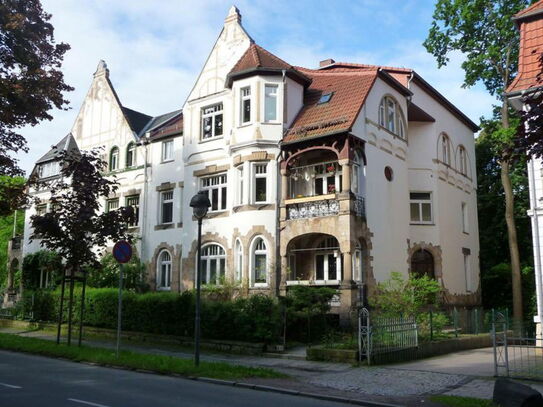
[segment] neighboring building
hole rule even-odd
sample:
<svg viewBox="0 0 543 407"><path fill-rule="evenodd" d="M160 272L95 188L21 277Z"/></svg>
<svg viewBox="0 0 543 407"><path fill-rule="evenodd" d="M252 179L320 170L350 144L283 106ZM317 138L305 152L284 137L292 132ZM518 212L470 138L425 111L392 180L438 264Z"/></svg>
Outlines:
<svg viewBox="0 0 543 407"><path fill-rule="evenodd" d="M138 208L139 220L132 230L141 237L136 249L148 266L150 283L157 290L182 291L194 287L197 226L188 203L197 190L207 190L212 205L203 226L202 277L205 284L220 284L225 278L239 283L243 293L284 294L290 286L299 284L332 286L341 292L332 309L346 318L360 299L361 286L371 290L375 283L389 278L391 272L426 274L440 281L447 305L472 306L480 305L479 252L477 220L474 136L477 126L411 69L323 61L316 70L292 66L254 43L242 26L239 11L232 6L220 34L181 111L153 117L123 107L112 86L106 64L101 62L70 135L81 150L104 145L111 173L116 175L121 185L118 194L104 202L105 211L129 204ZM27 242L30 231L25 229L25 254L37 248ZM36 168L46 170L42 162Z"/></svg>
<svg viewBox="0 0 543 407"><path fill-rule="evenodd" d="M518 67L518 74L506 91L507 97L512 106L518 110L523 110L523 98L540 94L543 90L542 69L540 58L543 52L543 0L540 0L524 10L516 14L514 18L520 33L520 43ZM531 218L533 243L534 263L536 285L537 315L533 317L536 323L538 336L542 335L541 324L541 319L543 315L543 286L542 267L543 255L541 245L543 238L543 160L539 158L528 161L528 174L530 197L530 207L528 214Z"/></svg>

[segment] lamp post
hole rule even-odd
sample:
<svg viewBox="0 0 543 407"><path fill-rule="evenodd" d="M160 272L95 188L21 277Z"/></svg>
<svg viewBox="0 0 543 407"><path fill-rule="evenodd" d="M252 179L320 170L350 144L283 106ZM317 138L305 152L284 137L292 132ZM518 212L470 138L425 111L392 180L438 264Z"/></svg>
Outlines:
<svg viewBox="0 0 543 407"><path fill-rule="evenodd" d="M208 195L205 191L200 191L195 195L193 196L190 202L190 207L192 207L194 215L198 221L198 233L197 256L197 262L195 279L196 285L195 316L195 347L194 362L196 367L199 367L200 351L200 302L201 280L201 232L202 220L206 215L211 204L209 200Z"/></svg>

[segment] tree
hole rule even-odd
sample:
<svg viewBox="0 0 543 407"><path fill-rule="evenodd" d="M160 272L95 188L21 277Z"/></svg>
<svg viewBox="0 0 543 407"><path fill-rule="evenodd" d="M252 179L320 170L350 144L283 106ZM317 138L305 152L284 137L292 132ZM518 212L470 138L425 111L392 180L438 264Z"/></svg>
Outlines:
<svg viewBox="0 0 543 407"><path fill-rule="evenodd" d="M71 344L72 304L75 274L87 268L99 266L98 255L103 253L108 240L132 239L127 233L127 224L132 220L134 213L132 207L124 207L100 214L100 198L107 198L116 192L118 185L117 180L105 178L101 173L106 167L106 162L100 158L101 148L88 151L68 150L59 151L56 155L61 167L61 178L52 182L46 182L36 179L30 183L38 189L47 189L51 192L49 200L52 210L44 215L34 215L30 218L33 231L30 239L40 239L41 245L61 256L70 274L70 289L68 313L68 344ZM57 344L60 340L60 326L62 319L65 273L63 273L62 293L57 336ZM79 331L79 344L81 344L81 336L82 330L81 317ZM83 283L83 293L81 299L82 308L84 303L84 291L85 283ZM42 202L36 197L35 204L38 205Z"/></svg>
<svg viewBox="0 0 543 407"><path fill-rule="evenodd" d="M523 9L529 4L529 0L438 0L435 7L432 25L424 45L429 52L435 56L439 67L446 65L452 52L460 52L466 57L461 67L465 70L464 86L469 87L482 82L491 95L496 95L500 103L499 117L500 121L500 130L493 132L494 141L502 152L498 157L500 168L500 180L503 186L505 202L505 216L508 234L508 243L512 272L513 314L516 319L522 319L522 295L520 261L514 211L514 195L510 176L511 166L511 156L506 152L512 141L515 129L511 128L509 109L503 93L517 72L519 35L512 19L514 14Z"/></svg>
<svg viewBox="0 0 543 407"><path fill-rule="evenodd" d="M24 192L25 184L25 178L17 176L14 177L6 175L0 175L0 216L6 216L12 214L14 210L23 207L26 200Z"/></svg>
<svg viewBox="0 0 543 407"><path fill-rule="evenodd" d="M63 92L74 90L65 83L63 75L60 69L65 53L70 47L66 43L55 44L53 27L49 22L51 16L44 11L39 0L3 0L0 4L0 175L16 176L22 175L22 171L17 165L17 161L10 154L27 150L26 141L16 130L26 125L35 125L44 120L51 120L52 116L48 113L52 108L65 109L68 103L63 96Z"/></svg>

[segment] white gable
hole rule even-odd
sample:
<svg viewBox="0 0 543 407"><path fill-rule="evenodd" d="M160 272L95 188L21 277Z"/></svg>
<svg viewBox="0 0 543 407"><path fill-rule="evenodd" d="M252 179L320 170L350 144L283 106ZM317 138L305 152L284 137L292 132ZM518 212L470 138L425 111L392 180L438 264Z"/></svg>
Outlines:
<svg viewBox="0 0 543 407"><path fill-rule="evenodd" d="M223 28L189 96L188 101L200 98L223 91L226 76L235 64L241 57L250 45L251 39L241 25L241 16L238 9L234 6L232 6L227 17Z"/></svg>

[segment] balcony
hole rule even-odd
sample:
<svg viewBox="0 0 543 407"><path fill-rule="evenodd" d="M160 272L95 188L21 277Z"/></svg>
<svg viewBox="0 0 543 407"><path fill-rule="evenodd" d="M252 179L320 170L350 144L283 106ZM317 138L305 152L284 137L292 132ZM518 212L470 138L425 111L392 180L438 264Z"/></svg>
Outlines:
<svg viewBox="0 0 543 407"><path fill-rule="evenodd" d="M298 198L286 200L285 202L287 209L287 219L301 219L337 215L339 214L339 204L335 193L331 194L309 197Z"/></svg>

